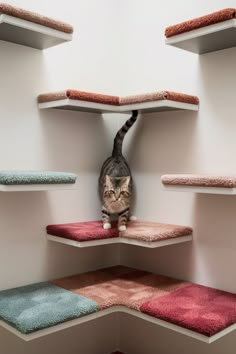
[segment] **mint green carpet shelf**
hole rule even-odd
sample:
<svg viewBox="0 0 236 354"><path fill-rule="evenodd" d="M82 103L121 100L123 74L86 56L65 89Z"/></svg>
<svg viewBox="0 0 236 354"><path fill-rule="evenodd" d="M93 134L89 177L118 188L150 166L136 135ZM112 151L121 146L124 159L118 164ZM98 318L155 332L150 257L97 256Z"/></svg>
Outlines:
<svg viewBox="0 0 236 354"><path fill-rule="evenodd" d="M19 191L38 191L64 189L70 189L75 188L77 177L77 175L72 173L59 172L45 171L0 171L0 191L4 192Z"/></svg>

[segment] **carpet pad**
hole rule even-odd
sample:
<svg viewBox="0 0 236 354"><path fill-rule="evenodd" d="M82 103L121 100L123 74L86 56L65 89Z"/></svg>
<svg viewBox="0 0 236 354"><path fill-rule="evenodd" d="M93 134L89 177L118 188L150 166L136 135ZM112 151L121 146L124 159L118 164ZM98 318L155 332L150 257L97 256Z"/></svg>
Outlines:
<svg viewBox="0 0 236 354"><path fill-rule="evenodd" d="M167 27L165 30L165 36L167 37L171 37L176 35L194 30L200 28L218 23L229 20L235 18L236 10L235 8L228 8L213 13L190 20L171 26Z"/></svg>
<svg viewBox="0 0 236 354"><path fill-rule="evenodd" d="M77 177L77 175L70 173L59 172L41 171L0 171L0 184L5 185L20 185L43 184L75 184Z"/></svg>
<svg viewBox="0 0 236 354"><path fill-rule="evenodd" d="M68 24L39 14L34 12L29 11L7 4L0 4L0 14L4 14L22 19L28 21L57 30L66 33L73 33L73 28L72 26Z"/></svg>
<svg viewBox="0 0 236 354"><path fill-rule="evenodd" d="M152 274L147 272L125 267L112 267L112 268L99 271L91 272L81 275L77 275L52 281L53 284L76 293L97 302L100 310L117 305L123 305L138 310L143 303L149 299L165 295L178 288L186 285L186 282L162 276Z"/></svg>
<svg viewBox="0 0 236 354"><path fill-rule="evenodd" d="M27 334L41 329L50 327L60 323L84 316L97 311L97 304L93 301L56 286L49 283L40 283L2 291L0 293L0 319L8 323L22 333Z"/></svg>
<svg viewBox="0 0 236 354"><path fill-rule="evenodd" d="M198 175L185 174L181 175L162 175L161 180L164 185L185 186L189 186L210 187L235 188L236 186L236 175L229 176L219 175Z"/></svg>
<svg viewBox="0 0 236 354"><path fill-rule="evenodd" d="M141 307L141 311L152 316L177 325L197 332L209 337L228 327L236 322L236 294L233 294L207 287L198 285L189 285L160 298L156 298L143 304Z"/></svg>

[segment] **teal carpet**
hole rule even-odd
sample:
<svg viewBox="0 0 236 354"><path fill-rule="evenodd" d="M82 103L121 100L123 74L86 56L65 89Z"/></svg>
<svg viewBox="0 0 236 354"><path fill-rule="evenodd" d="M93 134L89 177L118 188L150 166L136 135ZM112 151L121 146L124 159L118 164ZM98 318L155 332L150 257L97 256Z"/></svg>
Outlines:
<svg viewBox="0 0 236 354"><path fill-rule="evenodd" d="M22 333L26 334L70 320L84 316L93 313L97 311L97 306L96 302L51 284L45 282L12 289L0 291L0 318L15 328Z"/></svg>

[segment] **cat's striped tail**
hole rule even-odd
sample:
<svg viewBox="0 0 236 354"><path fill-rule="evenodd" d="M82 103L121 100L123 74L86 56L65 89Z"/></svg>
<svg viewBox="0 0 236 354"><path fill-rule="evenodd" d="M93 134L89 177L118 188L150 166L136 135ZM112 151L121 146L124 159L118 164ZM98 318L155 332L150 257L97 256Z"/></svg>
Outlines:
<svg viewBox="0 0 236 354"><path fill-rule="evenodd" d="M113 146L112 157L114 157L122 155L122 147L124 138L129 129L130 129L137 119L138 115L138 111L137 110L133 110L132 112L132 116L131 116L117 133L115 137Z"/></svg>

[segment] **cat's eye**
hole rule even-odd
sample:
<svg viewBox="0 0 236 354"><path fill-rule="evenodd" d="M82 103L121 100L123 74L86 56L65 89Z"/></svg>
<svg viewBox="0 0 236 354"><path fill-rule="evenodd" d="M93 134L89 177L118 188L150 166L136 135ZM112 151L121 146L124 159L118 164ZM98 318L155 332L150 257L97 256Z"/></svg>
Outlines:
<svg viewBox="0 0 236 354"><path fill-rule="evenodd" d="M125 191L123 191L122 190L121 195L125 197L129 197L129 192Z"/></svg>
<svg viewBox="0 0 236 354"><path fill-rule="evenodd" d="M113 192L115 191L109 190L111 191L106 191L105 194L106 197L113 197L115 193Z"/></svg>

